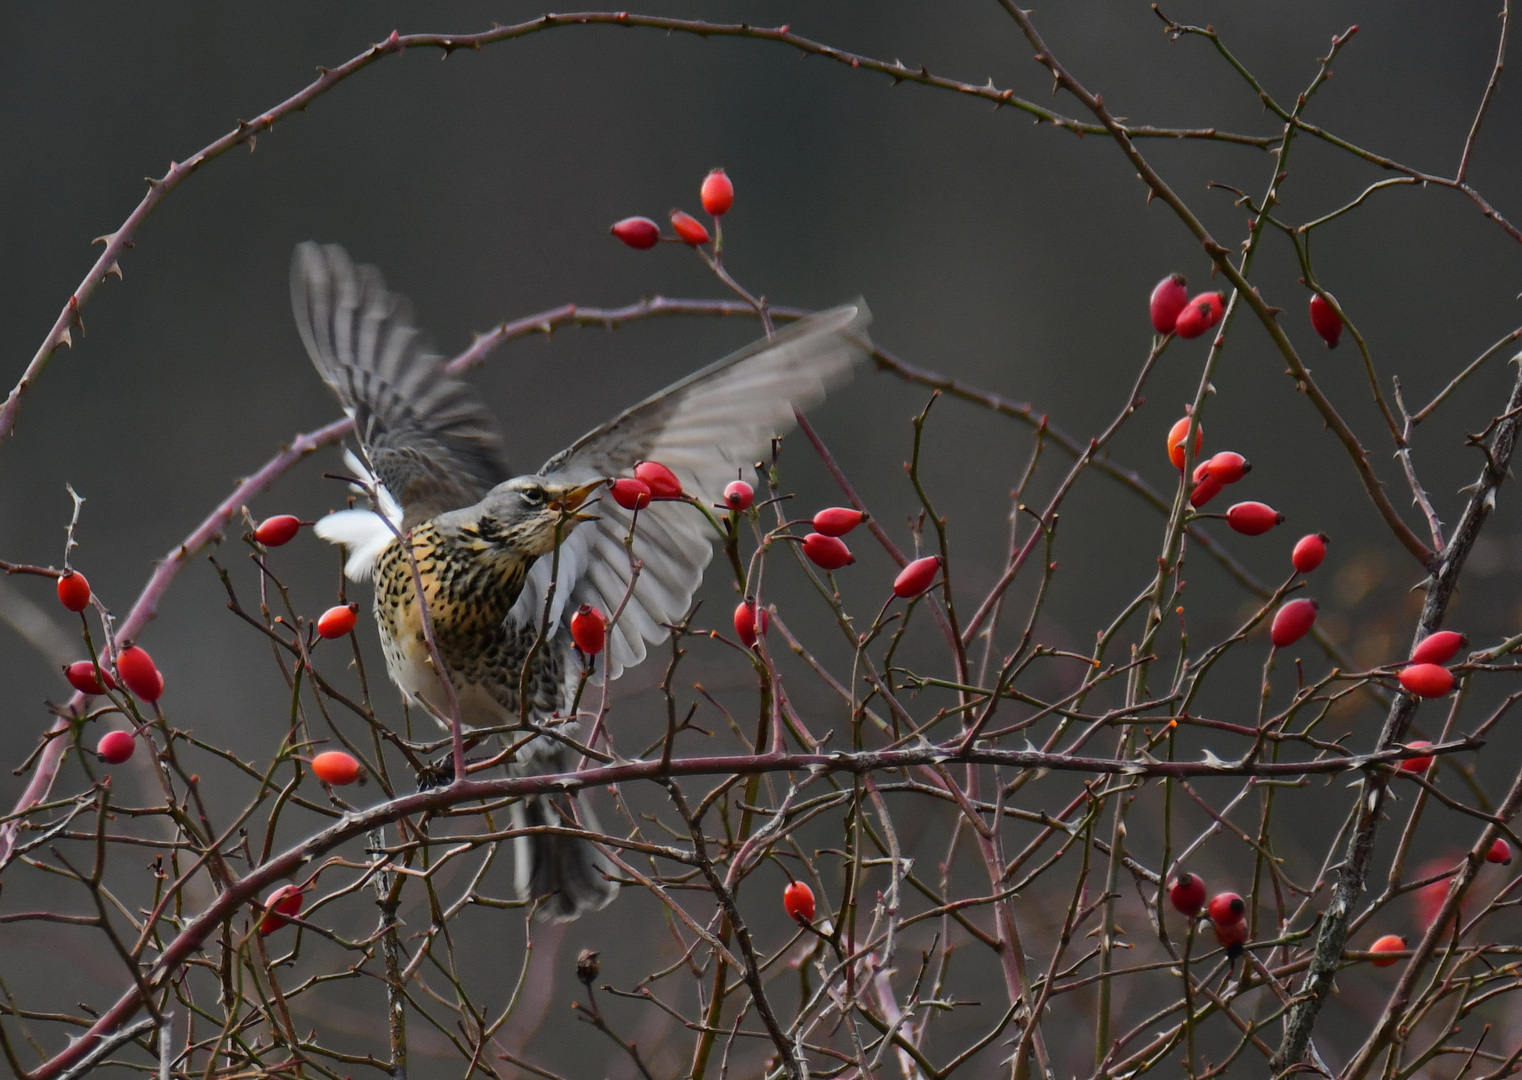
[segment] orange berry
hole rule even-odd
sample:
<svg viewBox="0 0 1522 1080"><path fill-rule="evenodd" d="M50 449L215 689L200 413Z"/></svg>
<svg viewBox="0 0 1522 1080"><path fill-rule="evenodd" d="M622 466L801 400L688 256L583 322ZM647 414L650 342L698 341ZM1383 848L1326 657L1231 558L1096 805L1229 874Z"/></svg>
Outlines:
<svg viewBox="0 0 1522 1080"><path fill-rule="evenodd" d="M660 240L659 226L649 218L636 216L623 219L615 223L610 230L613 235L632 248L646 250L655 246Z"/></svg>
<svg viewBox="0 0 1522 1080"><path fill-rule="evenodd" d="M348 635L354 628L357 622L357 604L352 602L346 605L334 606L323 613L316 622L319 635L326 639L336 639Z"/></svg>
<svg viewBox="0 0 1522 1080"><path fill-rule="evenodd" d="M783 905L786 912L794 921L812 922L816 913L816 905L814 896L810 887L801 881L794 881L785 887L783 894Z"/></svg>
<svg viewBox="0 0 1522 1080"><path fill-rule="evenodd" d="M691 246L696 247L709 243L711 239L709 232L703 224L689 214L679 210L672 210L670 220L674 230L682 241Z"/></svg>
<svg viewBox="0 0 1522 1080"><path fill-rule="evenodd" d="M61 604L69 611L79 613L89 606L92 594L87 579L80 572L68 570L57 579L57 594Z"/></svg>
<svg viewBox="0 0 1522 1080"><path fill-rule="evenodd" d="M715 168L705 178L701 185L700 196L702 204L706 212L715 217L721 216L729 211L734 202L734 186L722 168Z"/></svg>
<svg viewBox="0 0 1522 1080"><path fill-rule="evenodd" d="M582 604L570 621L570 633L577 647L586 655L593 656L602 652L606 646L607 628L607 621L602 611L592 605Z"/></svg>
<svg viewBox="0 0 1522 1080"><path fill-rule="evenodd" d="M1185 466L1186 456L1184 445L1190 424L1190 417L1186 416L1178 420L1169 431L1167 439L1168 457L1177 469ZM1202 424L1196 428L1194 452L1197 456L1202 448L1204 435Z"/></svg>
<svg viewBox="0 0 1522 1080"><path fill-rule="evenodd" d="M118 729L107 732L100 740L95 753L105 762L112 765L124 763L132 757L135 749L136 740L130 732Z"/></svg>
<svg viewBox="0 0 1522 1080"><path fill-rule="evenodd" d="M292 515L280 515L265 519L254 531L254 539L266 547L276 547L284 545L294 538L301 526L299 519Z"/></svg>
<svg viewBox="0 0 1522 1080"><path fill-rule="evenodd" d="M1370 952L1379 955L1372 956L1370 962L1377 967L1387 967L1396 964L1401 958L1395 955L1386 955L1405 951L1407 947L1406 940L1401 936L1390 934L1383 936L1376 940L1370 948Z"/></svg>
<svg viewBox="0 0 1522 1080"><path fill-rule="evenodd" d="M323 782L333 786L344 786L354 783L360 778L361 766L355 758L346 752L334 750L321 753L315 756L310 763L313 773Z"/></svg>

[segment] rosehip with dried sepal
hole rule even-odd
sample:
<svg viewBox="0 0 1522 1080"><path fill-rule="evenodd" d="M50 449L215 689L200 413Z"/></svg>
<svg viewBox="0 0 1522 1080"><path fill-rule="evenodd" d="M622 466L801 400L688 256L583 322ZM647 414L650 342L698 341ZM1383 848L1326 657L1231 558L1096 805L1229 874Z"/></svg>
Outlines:
<svg viewBox="0 0 1522 1080"><path fill-rule="evenodd" d="M1228 958L1233 960L1242 954L1243 948L1249 937L1249 925L1245 920L1239 918L1236 922L1224 925L1217 923L1212 923L1214 935L1219 945L1226 950Z"/></svg>
<svg viewBox="0 0 1522 1080"><path fill-rule="evenodd" d="M747 600L741 602L734 611L733 622L736 633L746 648L755 648L759 636L765 636L769 630L769 612L764 608L758 608L754 601Z"/></svg>
<svg viewBox="0 0 1522 1080"><path fill-rule="evenodd" d="M827 571L837 570L853 563L855 559L846 544L837 537L816 532L805 537L802 542L802 548L805 555L814 564Z"/></svg>
<svg viewBox="0 0 1522 1080"><path fill-rule="evenodd" d="M929 555L913 561L906 565L895 578L892 589L895 595L901 598L908 599L921 595L931 587L941 566L941 557L937 555Z"/></svg>
<svg viewBox="0 0 1522 1080"><path fill-rule="evenodd" d="M151 703L156 702L161 697L164 687L162 675L147 652L138 646L130 645L120 651L116 659L117 671L128 690L141 700Z"/></svg>
<svg viewBox="0 0 1522 1080"><path fill-rule="evenodd" d="M1158 282L1151 294L1149 304L1150 318L1155 331L1160 334L1167 334L1174 331L1177 318L1188 302L1187 283L1182 273L1174 273Z"/></svg>
<svg viewBox="0 0 1522 1080"><path fill-rule="evenodd" d="M108 690L114 690L116 685L109 672L103 667L97 668L95 664L88 660L81 660L68 665L64 669L65 678L75 690L81 693L100 696Z"/></svg>
<svg viewBox="0 0 1522 1080"><path fill-rule="evenodd" d="M1169 458L1176 468L1184 468L1186 460L1185 446L1191 417L1185 416L1177 421L1169 431L1166 444ZM1202 448L1204 436L1203 425L1197 425L1193 452L1197 456Z"/></svg>
<svg viewBox="0 0 1522 1080"><path fill-rule="evenodd" d="M783 906L788 916L796 921L811 923L816 915L815 899L811 889L806 883L795 881L785 887L783 894Z"/></svg>
<svg viewBox="0 0 1522 1080"><path fill-rule="evenodd" d="M754 491L751 485L745 481L737 479L726 486L723 494L724 502L732 511L741 512L747 510L753 505L754 497Z"/></svg>
<svg viewBox="0 0 1522 1080"><path fill-rule="evenodd" d="M651 503L652 493L649 485L637 478L626 477L616 479L609 486L609 493L614 502L627 510L643 509Z"/></svg>
<svg viewBox="0 0 1522 1080"><path fill-rule="evenodd" d="M677 499L683 495L682 483L672 470L656 461L642 461L637 463L634 470L635 478L643 482L649 489L652 499Z"/></svg>
<svg viewBox="0 0 1522 1080"><path fill-rule="evenodd" d="M1169 886L1169 897L1171 905L1182 915L1192 918L1203 909L1206 899L1206 886L1199 874L1180 873Z"/></svg>
<svg viewBox="0 0 1522 1080"><path fill-rule="evenodd" d="M1404 771L1415 773L1425 773L1435 760L1431 754L1403 759L1399 767ZM1426 749L1432 747L1432 742L1425 740L1412 740L1406 744L1408 749Z"/></svg>
<svg viewBox="0 0 1522 1080"><path fill-rule="evenodd" d="M1406 939L1398 935L1390 934L1381 937L1374 942L1369 951L1372 955L1370 961L1373 966L1382 968L1395 965L1402 957L1395 955L1408 949Z"/></svg>
<svg viewBox="0 0 1522 1080"><path fill-rule="evenodd" d="M1224 309L1224 302L1220 293L1213 292L1198 295L1190 300L1177 317L1174 328L1179 337L1187 339L1198 337L1216 325L1222 316Z"/></svg>
<svg viewBox="0 0 1522 1080"><path fill-rule="evenodd" d="M1189 498L1190 505L1196 509L1201 508L1222 492L1224 485L1206 472L1192 487Z"/></svg>
<svg viewBox="0 0 1522 1080"><path fill-rule="evenodd" d="M313 773L322 781L332 786L346 786L359 780L361 773L361 766L355 758L346 752L334 750L321 753L315 756L310 762Z"/></svg>
<svg viewBox="0 0 1522 1080"><path fill-rule="evenodd" d="M670 215L670 222L679 239L690 246L696 247L709 243L711 239L709 232L703 224L689 214L679 210L673 210Z"/></svg>
<svg viewBox="0 0 1522 1080"><path fill-rule="evenodd" d="M266 519L257 526L253 534L255 541L266 547L274 547L283 546L295 537L301 526L300 520L292 515L278 515Z"/></svg>
<svg viewBox="0 0 1522 1080"><path fill-rule="evenodd" d="M606 647L607 621L603 612L595 606L582 604L570 620L570 633L577 647L587 656L594 656L602 652Z"/></svg>
<svg viewBox="0 0 1522 1080"><path fill-rule="evenodd" d="M1232 925L1242 921L1246 909L1244 900L1238 893L1224 892L1215 896L1210 900L1207 913L1210 920L1218 927Z"/></svg>
<svg viewBox="0 0 1522 1080"><path fill-rule="evenodd" d="M76 571L67 570L57 579L57 593L60 603L68 610L76 613L84 611L90 604L92 593L88 582L84 575Z"/></svg>
<svg viewBox="0 0 1522 1080"><path fill-rule="evenodd" d="M1436 698L1444 696L1453 689L1455 682L1454 674L1446 668L1434 663L1417 663L1402 669L1398 677L1404 689L1416 697L1425 698Z"/></svg>
<svg viewBox="0 0 1522 1080"><path fill-rule="evenodd" d="M1314 625L1317 614L1317 604L1313 599L1299 598L1283 604L1274 617L1270 631L1272 644L1277 648L1286 648L1301 639Z"/></svg>
<svg viewBox="0 0 1522 1080"><path fill-rule="evenodd" d="M1284 521L1284 515L1263 503L1257 502L1243 502L1234 505L1228 509L1226 516L1227 524L1235 531L1244 535L1255 536L1265 533Z"/></svg>
<svg viewBox="0 0 1522 1080"><path fill-rule="evenodd" d="M130 732L118 729L106 733L98 742L96 752L99 758L108 764L115 765L122 764L131 758L135 750L136 740Z"/></svg>
<svg viewBox="0 0 1522 1080"><path fill-rule="evenodd" d="M270 894L263 903L263 909L266 913L260 923L258 932L262 935L267 935L288 925L290 917L299 914L304 902L304 895L299 887L293 884L280 887Z"/></svg>
<svg viewBox="0 0 1522 1080"><path fill-rule="evenodd" d="M345 605L337 605L324 612L317 621L317 629L320 636L326 639L337 639L348 635L356 626L358 605L352 602Z"/></svg>
<svg viewBox="0 0 1522 1080"><path fill-rule="evenodd" d="M660 240L659 226L651 219L639 216L622 219L615 223L610 230L613 235L632 248L639 250L646 250L654 247Z"/></svg>
<svg viewBox="0 0 1522 1080"><path fill-rule="evenodd" d="M1342 319L1331 303L1319 294L1314 294L1309 301L1310 320L1316 332L1326 343L1329 349L1336 348L1340 339L1344 324Z"/></svg>
<svg viewBox="0 0 1522 1080"><path fill-rule="evenodd" d="M1300 573L1309 573L1319 567L1325 558L1327 545L1329 538L1324 534L1308 534L1300 539L1293 548L1291 558L1294 569Z"/></svg>
<svg viewBox="0 0 1522 1080"><path fill-rule="evenodd" d="M715 168L705 177L700 189L700 198L705 211L715 217L720 217L731 209L734 199L734 188L732 182L722 168Z"/></svg>
<svg viewBox="0 0 1522 1080"><path fill-rule="evenodd" d="M1208 474L1224 484L1232 484L1238 482L1251 470L1251 466L1245 457L1233 451L1221 451L1214 455L1205 463Z"/></svg>
<svg viewBox="0 0 1522 1080"><path fill-rule="evenodd" d="M1509 865L1512 858L1512 853L1510 845L1506 839L1497 837L1493 842L1486 854L1486 862Z"/></svg>
<svg viewBox="0 0 1522 1080"><path fill-rule="evenodd" d="M831 507L820 511L813 517L812 524L815 531L828 537L838 537L846 535L866 519L867 515L853 508L843 507Z"/></svg>
<svg viewBox="0 0 1522 1080"><path fill-rule="evenodd" d="M1410 662L1417 663L1442 664L1453 658L1468 642L1467 636L1461 633L1452 631L1438 631L1422 639L1411 654Z"/></svg>

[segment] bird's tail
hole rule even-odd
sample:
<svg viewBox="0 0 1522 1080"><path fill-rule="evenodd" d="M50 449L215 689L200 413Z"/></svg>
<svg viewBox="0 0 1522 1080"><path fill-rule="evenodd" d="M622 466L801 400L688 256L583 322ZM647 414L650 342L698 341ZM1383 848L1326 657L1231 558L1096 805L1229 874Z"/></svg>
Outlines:
<svg viewBox="0 0 1522 1080"><path fill-rule="evenodd" d="M612 863L592 842L579 837L540 833L515 837L515 884L520 900L539 902L537 917L558 922L573 921L586 912L598 910L608 905L619 892ZM601 831L591 810L577 800L576 813L580 825L554 801L571 797L529 796L512 806L513 826L519 829L540 826L580 827L595 832Z"/></svg>

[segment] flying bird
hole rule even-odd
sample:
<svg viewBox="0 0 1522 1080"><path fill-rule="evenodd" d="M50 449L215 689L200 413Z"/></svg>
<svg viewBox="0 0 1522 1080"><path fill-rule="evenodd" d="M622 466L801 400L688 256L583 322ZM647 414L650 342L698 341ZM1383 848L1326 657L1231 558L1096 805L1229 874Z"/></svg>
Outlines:
<svg viewBox="0 0 1522 1080"><path fill-rule="evenodd" d="M683 379L596 427L529 475L509 468L496 422L474 389L445 371L441 357L429 352L404 298L388 291L376 268L355 265L341 247L299 244L290 274L294 318L311 359L353 421L362 457L347 456L373 494L373 509L340 510L317 523L316 534L345 548L345 574L355 581L374 579L374 609L390 678L410 701L419 701L437 718L450 715L430 657L414 583L415 564L437 646L466 726L520 726L520 685L535 726L575 736L573 702L582 669L569 630L570 617L585 603L617 617L608 627L601 677L611 679L636 666L687 612L713 552L712 529L699 512L679 501L656 501L639 511L631 552L625 547L635 513L596 493L642 461L657 461L675 472L686 494L713 504L729 481L764 455L772 438L792 428L796 412L816 405L868 355L868 311L859 301L801 320ZM612 862L591 842L581 837L532 833L515 838L516 890L542 917L564 922L607 905L618 891ZM533 795L513 805L514 827L567 825L600 832L589 810L572 799ZM569 771L576 760L564 741L539 733L519 748L510 768L515 776Z"/></svg>

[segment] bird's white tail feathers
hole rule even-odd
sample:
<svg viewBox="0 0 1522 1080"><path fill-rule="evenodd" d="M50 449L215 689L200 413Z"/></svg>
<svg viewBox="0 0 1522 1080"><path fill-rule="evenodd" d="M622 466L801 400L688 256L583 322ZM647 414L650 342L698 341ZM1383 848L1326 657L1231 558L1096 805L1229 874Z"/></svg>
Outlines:
<svg viewBox="0 0 1522 1080"><path fill-rule="evenodd" d="M346 548L345 574L351 581L362 582L371 578L380 553L395 537L393 526L399 527L402 517L401 509L392 496L353 452L345 450L345 464L359 480L374 492L379 508L386 515L384 519L372 509L348 509L331 513L317 522L313 530L319 538ZM355 489L368 494L363 486Z"/></svg>

